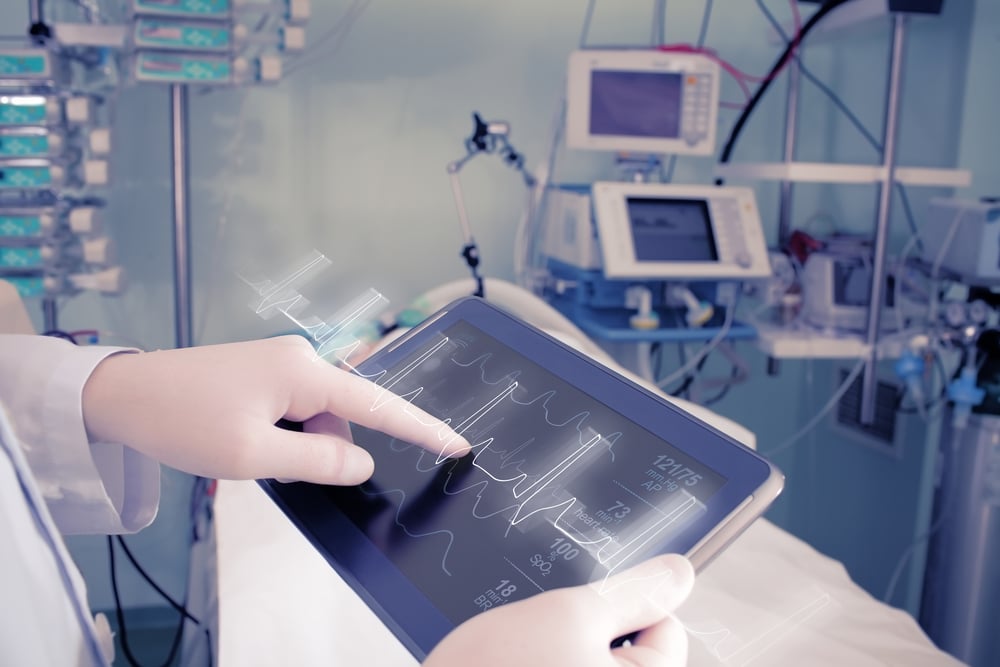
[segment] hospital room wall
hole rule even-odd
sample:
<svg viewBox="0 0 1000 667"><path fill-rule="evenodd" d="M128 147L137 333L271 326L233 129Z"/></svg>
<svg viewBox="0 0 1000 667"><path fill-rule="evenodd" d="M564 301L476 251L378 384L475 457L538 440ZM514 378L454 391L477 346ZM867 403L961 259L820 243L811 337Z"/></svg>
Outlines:
<svg viewBox="0 0 1000 667"><path fill-rule="evenodd" d="M974 172L973 186L960 194L966 197L1000 196L1000 133L997 121L997 111L1000 107L1000 78L996 70L1000 48L1000 3L984 0L975 0L975 19L972 24L969 37L969 57L961 124L966 130L962 132L959 147L959 163Z"/></svg>
<svg viewBox="0 0 1000 667"><path fill-rule="evenodd" d="M458 255L462 243L444 165L463 155L472 110L512 123L511 140L533 168L545 159L552 120L562 89L567 54L577 46L586 3L578 0L539 3L527 0L477 5L436 0L413 5L370 3L348 33L327 32L353 4L345 1L315 3L309 41L322 45L278 87L190 94L195 342L204 343L247 338L292 329L286 321L261 321L246 306L251 296L235 272L270 268L315 247L335 262L326 276L330 311L366 287L377 287L399 307L428 288L468 274ZM66 328L100 328L118 333L109 342L136 340L149 349L173 345L167 92L159 87L126 88L118 100L110 212L113 233L130 280L128 292L113 299L83 296L68 302L60 313ZM962 96L965 49L957 47L968 23L951 1L946 19L915 19L912 44L931 43L912 55L902 149L905 162L942 166L954 163ZM735 391L719 410L752 427L761 444L778 442L825 400L828 393L824 363L787 362L778 378L763 374L763 358L745 347L756 377ZM887 48L885 21L817 40L805 55L812 70L836 89L877 135L880 126ZM496 157L480 156L460 174L486 275L511 277L512 230L522 209L523 185ZM706 43L750 73L766 71L780 50L753 2L716 0ZM874 161L876 156L818 93L803 90L800 159ZM849 229L870 230L875 197L871 189L836 190L817 185L797 188L796 219L820 234L832 220ZM622 3L596 2L589 45L648 43L651 3ZM182 490L167 489L165 541L144 544L139 559L179 587L183 579L184 512L168 509L187 506ZM771 161L781 154L784 85L776 85L753 117L734 159ZM609 157L561 152L554 181L581 182L613 176ZM668 2L666 41L691 43L697 38L704 2ZM95 607L110 607L110 593L98 553L82 556ZM784 525L806 523L794 479L772 517ZM777 188L763 183L756 187L768 236L775 239ZM675 181L709 182L711 159L680 159ZM837 447L838 437L821 428L814 436L818 446ZM136 587L129 604L156 604L155 596ZM725 80L724 99L740 100L738 87ZM736 114L726 110L720 123L723 138ZM770 4L786 22L790 15L784 2ZM897 212L894 230L906 229ZM939 86L928 92L922 78Z"/></svg>

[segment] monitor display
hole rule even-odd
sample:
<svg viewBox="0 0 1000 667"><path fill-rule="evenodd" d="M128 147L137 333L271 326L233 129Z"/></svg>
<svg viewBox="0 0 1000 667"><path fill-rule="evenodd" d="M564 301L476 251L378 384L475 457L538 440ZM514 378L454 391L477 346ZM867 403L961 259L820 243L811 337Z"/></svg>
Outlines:
<svg viewBox="0 0 1000 667"><path fill-rule="evenodd" d="M656 49L630 49L626 50L582 49L573 52L568 61L565 128L566 146L573 149L634 152L664 155L709 155L714 151L719 95L719 65L708 56L698 53L667 52Z"/></svg>
<svg viewBox="0 0 1000 667"><path fill-rule="evenodd" d="M611 70L596 70L591 73L590 133L594 135L662 138L669 139L679 138L681 132L681 114L683 94L683 75L679 73Z"/></svg>
<svg viewBox="0 0 1000 667"><path fill-rule="evenodd" d="M385 369L388 377L403 376L391 389L461 431L473 446L474 453L457 460L445 459L370 429L353 426L355 441L375 456L375 477L356 488L326 487L335 504L446 617L456 625L488 608L550 589L595 580L639 561L643 555L666 544L682 552L692 545L683 543L710 501L727 481L721 474L466 321L457 321L413 354Z"/></svg>
<svg viewBox="0 0 1000 667"><path fill-rule="evenodd" d="M719 256L713 232L708 204L704 199L686 199L651 197L627 197L627 209L636 262L695 262L718 261Z"/></svg>

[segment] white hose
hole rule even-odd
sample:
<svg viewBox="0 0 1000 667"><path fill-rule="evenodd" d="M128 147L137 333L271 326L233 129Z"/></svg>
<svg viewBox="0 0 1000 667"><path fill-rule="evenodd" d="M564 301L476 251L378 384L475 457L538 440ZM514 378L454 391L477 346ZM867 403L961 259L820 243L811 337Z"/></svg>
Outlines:
<svg viewBox="0 0 1000 667"><path fill-rule="evenodd" d="M823 417L835 407L864 368L866 360L862 359L855 366L826 404L799 430L772 449L761 453L765 456L772 456L792 446L803 436L819 424Z"/></svg>
<svg viewBox="0 0 1000 667"><path fill-rule="evenodd" d="M713 338L708 342L693 356L687 362L664 379L657 382L657 384L660 388L664 388L691 372L709 353L723 341L728 334L733 323L734 317L735 306L731 306L727 308L724 322L722 326Z"/></svg>

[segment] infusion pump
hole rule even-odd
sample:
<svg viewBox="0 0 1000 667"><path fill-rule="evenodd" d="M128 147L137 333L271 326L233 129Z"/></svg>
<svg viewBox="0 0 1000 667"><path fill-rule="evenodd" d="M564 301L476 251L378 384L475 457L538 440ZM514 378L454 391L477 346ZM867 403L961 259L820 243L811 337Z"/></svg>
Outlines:
<svg viewBox="0 0 1000 667"><path fill-rule="evenodd" d="M560 189L551 192L545 237L545 251L548 258L585 270L600 270L608 280L712 281L766 278L772 274L761 222L753 191L746 187L677 185L659 183L595 182L589 190Z"/></svg>

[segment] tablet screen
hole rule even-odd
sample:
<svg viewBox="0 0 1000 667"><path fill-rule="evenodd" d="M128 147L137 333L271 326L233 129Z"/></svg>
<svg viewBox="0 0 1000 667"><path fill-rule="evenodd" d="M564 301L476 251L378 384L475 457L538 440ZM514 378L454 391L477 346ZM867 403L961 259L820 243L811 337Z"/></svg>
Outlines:
<svg viewBox="0 0 1000 667"><path fill-rule="evenodd" d="M726 481L721 475L466 321L458 321L437 333L381 375L380 384L441 419L445 419L473 445L472 453L458 460L447 459L369 429L354 427L354 441L375 455L376 476L358 488L329 490L340 509L455 625L481 611L552 588L592 581L636 562L654 547L663 547L706 512L706 504Z"/></svg>
<svg viewBox="0 0 1000 667"><path fill-rule="evenodd" d="M469 441L473 450L461 459L448 459L372 430L352 425L354 441L372 454L376 466L371 480L354 488L262 480L262 485L313 544L419 660L453 628L478 613L552 589L601 580L658 552L686 553L698 570L771 504L783 485L780 472L757 454L683 410L479 298L466 298L452 303L416 329L366 360L356 371L387 390L372 409L390 401L407 401L446 422Z"/></svg>

